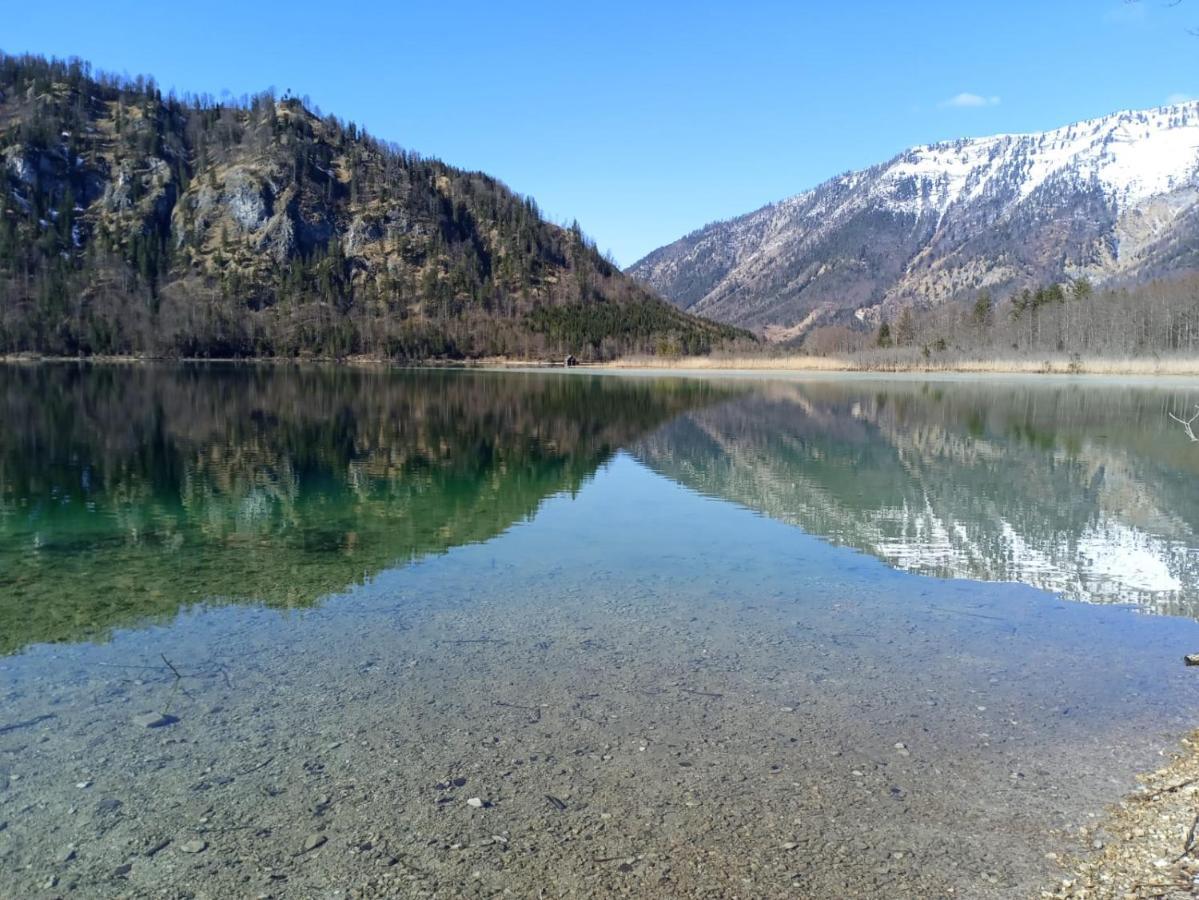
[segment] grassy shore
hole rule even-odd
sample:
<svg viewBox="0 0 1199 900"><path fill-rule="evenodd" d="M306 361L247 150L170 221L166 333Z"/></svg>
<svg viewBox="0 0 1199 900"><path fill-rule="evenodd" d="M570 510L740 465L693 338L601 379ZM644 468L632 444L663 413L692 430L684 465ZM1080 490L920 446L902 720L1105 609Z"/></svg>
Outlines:
<svg viewBox="0 0 1199 900"><path fill-rule="evenodd" d="M1182 377L1199 376L1199 357L1057 357L1045 359L1012 358L924 357L918 354L878 354L839 356L779 355L639 356L630 356L599 363L581 363L581 369L692 371L818 372L1016 374L1069 375L1073 374ZM309 363L440 368L480 368L497 369L562 368L562 359L523 359L500 357L403 361L371 356L327 357L264 357L229 359L128 356L55 357L32 354L0 355L0 363L21 364L48 362L129 363L184 362L228 362L289 365Z"/></svg>

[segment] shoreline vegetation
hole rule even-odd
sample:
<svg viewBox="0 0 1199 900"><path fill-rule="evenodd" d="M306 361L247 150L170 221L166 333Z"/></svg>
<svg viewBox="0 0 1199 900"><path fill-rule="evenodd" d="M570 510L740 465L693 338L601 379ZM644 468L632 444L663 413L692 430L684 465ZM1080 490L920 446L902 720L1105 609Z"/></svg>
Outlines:
<svg viewBox="0 0 1199 900"><path fill-rule="evenodd" d="M1087 357L1054 355L1043 359L959 357L929 360L916 353L895 352L864 355L824 356L789 354L677 356L631 355L600 363L577 363L569 367L584 371L607 370L653 370L684 372L836 373L1087 375L1199 377L1199 357L1183 356L1147 357ZM563 358L482 357L471 359L436 359L412 360L366 355L341 356L176 357L144 354L71 356L30 353L0 354L0 364L66 363L119 364L165 363L228 363L282 365L328 365L481 369L566 368Z"/></svg>
<svg viewBox="0 0 1199 900"><path fill-rule="evenodd" d="M838 356L793 355L727 356L716 354L700 357L629 356L598 366L604 368L619 368L694 370L806 371L815 372L973 373L1067 375L1077 374L1128 375L1199 376L1199 357L1090 357L1055 355L1042 358L988 358L964 356L928 359L917 353L879 353Z"/></svg>

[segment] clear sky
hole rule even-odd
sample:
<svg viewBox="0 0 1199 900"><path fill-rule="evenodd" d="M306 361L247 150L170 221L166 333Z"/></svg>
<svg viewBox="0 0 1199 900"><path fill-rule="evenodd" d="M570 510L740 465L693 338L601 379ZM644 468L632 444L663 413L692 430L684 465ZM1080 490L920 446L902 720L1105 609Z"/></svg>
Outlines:
<svg viewBox="0 0 1199 900"><path fill-rule="evenodd" d="M804 190L837 173L884 160L907 146L947 138L1050 128L1121 109L1160 105L1172 97L1199 96L1199 18L1199 0L1008 0L722 2L426 2L313 3L306 0L212 0L206 3L61 0L20 4L20 14L4 16L0 50L86 58L102 70L153 75L164 89L239 95L271 86L309 97L323 108L415 151L496 175L559 221L574 219L623 265L709 221L736 215Z"/></svg>

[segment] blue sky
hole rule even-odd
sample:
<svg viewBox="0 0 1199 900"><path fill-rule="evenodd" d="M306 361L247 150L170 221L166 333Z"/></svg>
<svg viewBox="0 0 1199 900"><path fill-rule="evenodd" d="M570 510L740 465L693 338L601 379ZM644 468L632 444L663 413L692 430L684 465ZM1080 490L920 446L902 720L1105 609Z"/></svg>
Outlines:
<svg viewBox="0 0 1199 900"><path fill-rule="evenodd" d="M1199 96L1199 39L1186 31L1199 25L1199 1L1045 0L898 2L807 0L775 2L411 3L214 2L195 4L66 1L22 5L20 16L5 16L0 49L86 58L102 70L153 75L164 89L237 95L273 86L309 96L326 111L357 122L378 136L459 166L485 170L538 201L547 214L560 221L574 219L623 265L707 222L736 215L806 189L841 171L879 162L907 146L953 137L1043 129L1121 109L1160 105L1173 96Z"/></svg>

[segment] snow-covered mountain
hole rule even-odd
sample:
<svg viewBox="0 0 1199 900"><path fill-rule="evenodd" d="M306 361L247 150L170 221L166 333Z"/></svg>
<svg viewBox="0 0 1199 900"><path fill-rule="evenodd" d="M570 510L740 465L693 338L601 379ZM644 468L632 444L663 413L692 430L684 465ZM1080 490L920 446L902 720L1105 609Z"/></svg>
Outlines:
<svg viewBox="0 0 1199 900"><path fill-rule="evenodd" d="M998 135L915 147L880 165L835 177L814 189L735 219L709 225L649 254L628 270L686 310L757 329L779 339L796 336L815 323L855 317L870 320L905 303L933 304L963 296L985 286L1000 295L1017 288L1086 276L1096 283L1117 279L1135 280L1199 266L1199 101L1140 111L1123 112L1042 133Z"/></svg>

